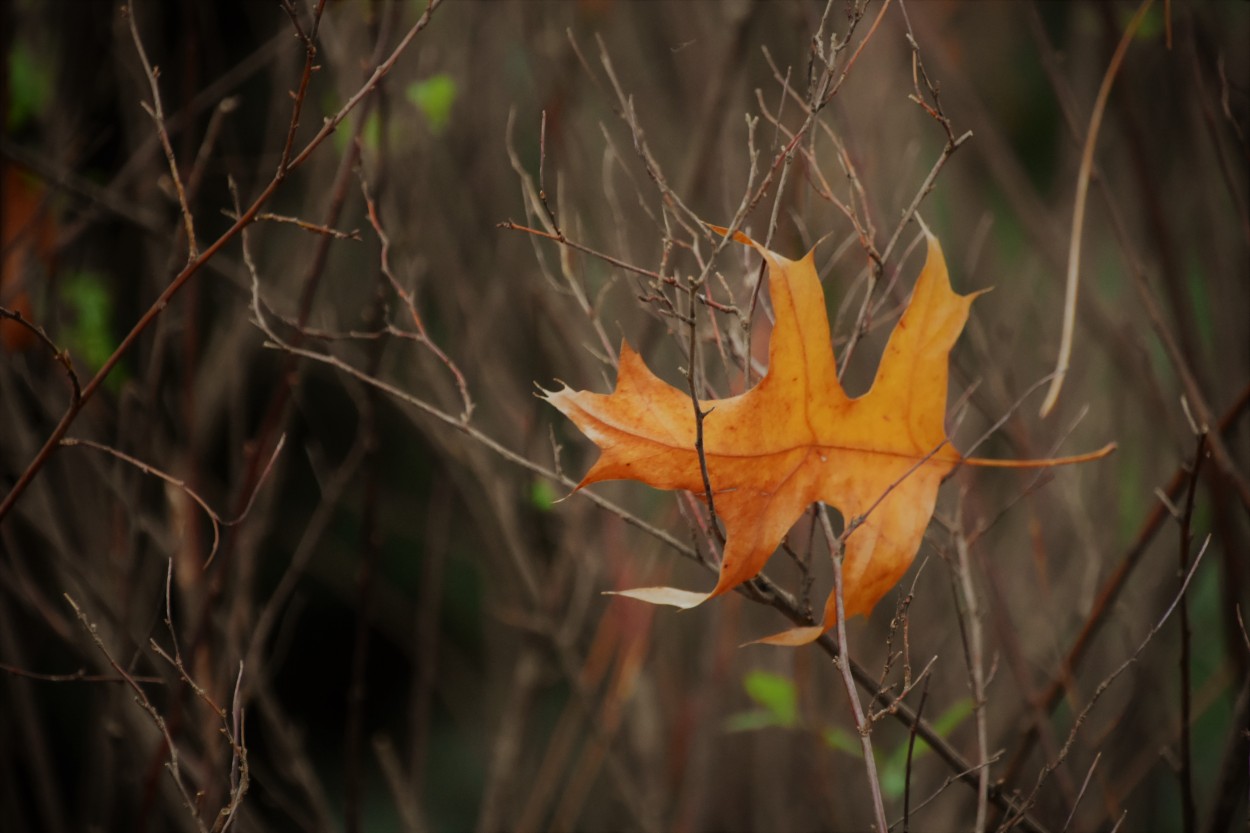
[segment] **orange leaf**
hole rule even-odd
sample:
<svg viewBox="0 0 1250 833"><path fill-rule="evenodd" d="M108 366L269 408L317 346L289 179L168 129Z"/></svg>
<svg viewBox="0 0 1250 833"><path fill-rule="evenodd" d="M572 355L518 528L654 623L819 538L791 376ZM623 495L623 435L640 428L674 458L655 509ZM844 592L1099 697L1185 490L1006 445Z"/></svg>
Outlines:
<svg viewBox="0 0 1250 833"><path fill-rule="evenodd" d="M14 166L6 163L0 176L0 249L4 250L0 264L0 305L18 313L28 320L32 319L31 288L36 264L49 273L54 254L56 229L46 210L44 188ZM15 322L0 319L0 350L18 352L29 348L37 342L31 332Z"/></svg>
<svg viewBox="0 0 1250 833"><path fill-rule="evenodd" d="M755 387L737 397L699 402L704 418L704 454L716 512L725 526L726 542L718 583L706 595L668 588L645 588L622 593L646 601L689 609L754 577L808 506L818 500L836 507L847 524L860 523L845 540L843 568L845 615L868 614L911 565L933 512L940 481L963 459L944 434L949 352L964 327L975 293L963 296L953 293L939 242L928 234L928 255L908 306L891 335L870 392L853 400L846 395L837 376L824 297L811 254L793 262L738 234L735 238L759 251L768 263L771 296L776 318L770 341L768 373ZM635 479L663 489L684 489L703 496L703 478L696 447L696 422L690 396L656 377L627 343L622 345L617 387L609 396L566 388L543 394L601 448L602 454L577 487L612 479ZM793 645L811 641L836 624L836 601L830 595L822 625L788 631L762 641Z"/></svg>

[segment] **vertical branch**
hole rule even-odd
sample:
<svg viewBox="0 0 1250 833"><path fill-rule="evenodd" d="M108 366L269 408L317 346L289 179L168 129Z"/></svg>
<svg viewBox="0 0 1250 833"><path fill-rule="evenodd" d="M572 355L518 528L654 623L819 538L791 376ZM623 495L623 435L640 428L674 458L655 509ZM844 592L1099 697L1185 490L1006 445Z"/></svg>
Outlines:
<svg viewBox="0 0 1250 833"><path fill-rule="evenodd" d="M1183 831L1193 833L1196 829L1196 806L1193 781L1191 729L1191 634L1188 600L1182 597L1178 613L1180 633L1180 765L1178 773L1182 796ZM1188 571L1190 558L1191 526L1199 473L1206 449L1206 430L1199 430L1196 451L1191 469L1185 507L1180 522L1179 568L1183 576Z"/></svg>
<svg viewBox="0 0 1250 833"><path fill-rule="evenodd" d="M367 692L366 676L372 624L370 609L375 574L380 557L380 532L377 527L380 496L379 445L377 418L379 391L367 387L359 397L359 428L364 448L363 469L364 485L361 498L360 556L357 569L357 610L347 698L348 709L344 752L346 760L345 796L345 820L348 833L361 830L363 806L362 770ZM374 102L379 121L379 163L375 174L379 201L388 176L387 167L390 106L386 86L379 82ZM383 246L375 279L374 299L368 314L370 330L380 327L385 319L385 289L387 282L395 283L386 257L389 240L382 235ZM394 5L372 25L376 59L389 37L400 6ZM367 347L367 372L374 376L379 371L386 342L376 341ZM370 221L380 230L375 207L369 204ZM365 173L359 171L362 188L368 197ZM361 156L358 134L356 156Z"/></svg>
<svg viewBox="0 0 1250 833"><path fill-rule="evenodd" d="M972 579L968 540L963 531L962 521L963 503L962 498L958 506L955 524L954 540L957 554L957 569L961 601L960 631L964 638L965 657L972 692L978 751L978 777L976 815L974 829L975 833L981 833L985 830L988 805L989 768L988 737L985 709L986 702L985 689L982 614Z"/></svg>
<svg viewBox="0 0 1250 833"><path fill-rule="evenodd" d="M350 663L344 748L345 775L344 780L345 814L345 829L350 833L358 833L362 828L363 790L362 781L364 718L367 699L366 674L370 641L371 619L369 612L376 563L379 557L379 534L376 527L379 492L378 462L375 451L377 445L376 438L372 441L366 439L365 482L362 498L361 550L356 579L357 607L355 629ZM370 389L365 393L367 405L362 416L363 430L373 435L374 408L371 400L376 398L376 391Z"/></svg>
<svg viewBox="0 0 1250 833"><path fill-rule="evenodd" d="M923 709L927 700L927 696L930 677L926 676L919 701L917 705L916 714L917 723L913 723L909 728L909 735L905 768L904 785L904 803L902 825L902 833L909 833L910 814L911 777L917 724L923 714Z"/></svg>
<svg viewBox="0 0 1250 833"><path fill-rule="evenodd" d="M320 21L326 4L326 0L319 0L313 13L311 29L306 33L300 22L298 12L295 8L292 0L281 0L281 4L290 18L297 35L305 46L305 58L298 91L292 94L293 102L292 113L275 178L283 178L291 167L291 156L303 106L307 96L308 88L315 65L317 53L316 39Z"/></svg>
<svg viewBox="0 0 1250 833"><path fill-rule="evenodd" d="M137 29L132 7L124 6L121 11L127 19L131 35L150 87L153 100L151 106L146 102L140 102L143 108L154 121L162 147L164 151L172 180L178 199L188 245L188 263L195 261L199 254L192 215L175 156L166 127L163 107L158 84L159 69L152 66L147 56Z"/></svg>
<svg viewBox="0 0 1250 833"><path fill-rule="evenodd" d="M859 697L851 667L846 630L845 613L843 598L842 548L839 539L834 535L826 507L822 504L820 508L820 521L833 558L837 615L837 633L838 655L834 661L840 672L851 707L856 730L859 736L867 778L869 783L877 833L888 833L889 826L886 820L882 795L871 738L872 724L865 715Z"/></svg>
<svg viewBox="0 0 1250 833"><path fill-rule="evenodd" d="M703 411L700 404L696 380L697 356L697 316L696 301L699 290L703 289L703 301L708 304L712 303L706 284L717 256L733 237L749 211L750 197L756 176L758 155L755 145L755 131L759 120L747 116L749 169L747 182L738 210L697 277L689 282L689 340L688 347L689 365L688 380L696 428L696 439L695 448L698 456L704 489L709 511L709 526L723 545L724 538L716 522L713 490L710 481L704 443L704 419L711 411Z"/></svg>

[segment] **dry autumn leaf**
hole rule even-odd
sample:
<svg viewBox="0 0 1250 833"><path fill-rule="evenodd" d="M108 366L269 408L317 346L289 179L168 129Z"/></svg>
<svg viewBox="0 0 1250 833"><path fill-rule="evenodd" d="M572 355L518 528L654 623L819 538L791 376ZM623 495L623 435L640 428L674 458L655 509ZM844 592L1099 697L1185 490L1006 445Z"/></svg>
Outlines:
<svg viewBox="0 0 1250 833"><path fill-rule="evenodd" d="M868 614L911 565L935 506L939 483L963 459L944 433L949 353L962 330L977 293L961 296L952 291L940 243L928 234L928 255L910 301L891 335L869 393L851 399L838 380L823 292L810 254L793 262L737 233L736 239L755 248L766 259L775 321L770 340L768 372L755 387L736 397L701 402L704 456L716 513L725 526L726 540L718 583L706 595L670 588L643 588L622 593L645 601L688 608L726 592L755 576L808 506L819 500L836 508L848 525L858 524L845 541L843 566L845 615ZM634 479L662 489L683 489L704 496L703 474L696 446L696 421L690 396L656 377L627 343L622 344L617 388L609 395L574 390L544 391L545 397L601 448L601 455L576 488L611 479ZM836 600L831 593L821 624L787 631L760 641L793 645L812 641L836 624ZM1086 455L1025 465L1049 465L1095 458Z"/></svg>
<svg viewBox="0 0 1250 833"><path fill-rule="evenodd" d="M55 250L56 227L48 214L44 189L15 166L5 163L0 179L0 250L4 251L0 265L0 305L22 315L28 321L32 319L31 282L39 270L50 272ZM29 330L14 322L0 320L0 350L11 352L26 350L35 345L35 337Z"/></svg>

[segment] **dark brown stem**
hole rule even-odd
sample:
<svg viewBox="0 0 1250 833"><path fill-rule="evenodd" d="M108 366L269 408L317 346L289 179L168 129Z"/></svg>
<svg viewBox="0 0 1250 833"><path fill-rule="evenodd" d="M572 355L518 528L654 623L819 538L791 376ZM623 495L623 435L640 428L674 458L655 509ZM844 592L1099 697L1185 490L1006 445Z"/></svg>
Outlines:
<svg viewBox="0 0 1250 833"><path fill-rule="evenodd" d="M903 833L909 833L910 809L911 775L917 724L913 724L909 729L908 751L906 759L904 783L904 800L902 826ZM930 677L926 677L917 706L916 713L918 719L922 717L927 696Z"/></svg>
<svg viewBox="0 0 1250 833"><path fill-rule="evenodd" d="M1197 824L1192 765L1192 749L1190 725L1191 713L1191 633L1188 602L1183 596L1179 608L1180 648L1180 767L1178 773L1181 787L1183 828L1186 833L1194 833ZM1201 465L1206 452L1206 431L1199 433L1194 459L1189 475L1189 484L1184 513L1180 519L1179 567L1182 575L1188 571L1190 559L1191 529L1195 498Z"/></svg>

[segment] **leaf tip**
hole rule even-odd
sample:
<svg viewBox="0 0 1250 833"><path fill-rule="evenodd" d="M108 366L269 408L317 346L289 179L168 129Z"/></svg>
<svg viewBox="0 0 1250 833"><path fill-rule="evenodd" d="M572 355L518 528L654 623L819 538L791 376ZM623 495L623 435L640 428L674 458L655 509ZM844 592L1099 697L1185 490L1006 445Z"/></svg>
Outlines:
<svg viewBox="0 0 1250 833"><path fill-rule="evenodd" d="M775 634L745 643L741 647L757 644L791 647L800 647L815 641L825 633L824 625L814 625L794 628Z"/></svg>
<svg viewBox="0 0 1250 833"><path fill-rule="evenodd" d="M938 243L937 238L925 222L918 210L914 215L914 217L930 244Z"/></svg>
<svg viewBox="0 0 1250 833"><path fill-rule="evenodd" d="M762 247L746 234L739 230L734 230L733 239L737 242L750 246L757 249L762 249ZM708 228L722 236L728 235L729 230L727 227L718 226L710 223L704 223Z"/></svg>

